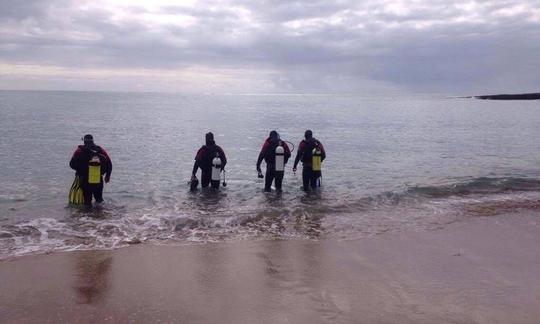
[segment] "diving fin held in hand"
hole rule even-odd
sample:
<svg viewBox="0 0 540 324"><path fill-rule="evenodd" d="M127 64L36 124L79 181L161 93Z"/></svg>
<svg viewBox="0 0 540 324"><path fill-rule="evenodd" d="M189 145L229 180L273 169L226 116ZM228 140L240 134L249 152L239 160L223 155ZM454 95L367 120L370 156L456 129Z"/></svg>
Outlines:
<svg viewBox="0 0 540 324"><path fill-rule="evenodd" d="M72 204L79 205L84 203L84 197L82 187L81 189L80 177L76 175L69 192L68 199L69 204Z"/></svg>
<svg viewBox="0 0 540 324"><path fill-rule="evenodd" d="M194 191L197 190L199 182L196 176L194 174L191 179L188 183L190 186L190 191Z"/></svg>

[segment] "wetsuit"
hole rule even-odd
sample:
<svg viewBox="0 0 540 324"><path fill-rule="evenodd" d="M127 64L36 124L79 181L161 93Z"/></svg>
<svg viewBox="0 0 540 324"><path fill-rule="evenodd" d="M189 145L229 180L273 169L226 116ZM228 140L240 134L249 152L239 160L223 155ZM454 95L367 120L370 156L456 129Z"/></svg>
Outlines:
<svg viewBox="0 0 540 324"><path fill-rule="evenodd" d="M318 147L321 151L321 161L324 161L326 154L323 145L316 138L312 138L307 140L303 140L300 142L294 164L295 169L300 160L302 161L303 167L302 171L303 187L305 191L308 191L310 187L314 190L319 184L319 179L322 175L321 171L312 171L312 153L314 148Z"/></svg>
<svg viewBox="0 0 540 324"><path fill-rule="evenodd" d="M212 161L217 155L221 161L221 169L223 170L227 162L225 154L223 150L219 146L214 143L209 143L211 144L204 145L199 149L196 155L192 173L194 176L196 173L198 168L201 168L201 185L203 188L208 186L211 182L212 170ZM219 182L216 184L212 184L213 188L219 188Z"/></svg>
<svg viewBox="0 0 540 324"><path fill-rule="evenodd" d="M79 145L72 157L70 161L70 167L76 171L76 175L80 178L81 187L83 191L84 199L84 206L92 206L92 196L95 198L96 202L103 202L102 192L103 194L103 175L105 175L106 179L109 179L112 171L112 162L106 151L101 147L94 144L87 145ZM101 167L100 168L101 174L99 184L92 184L88 183L89 161L96 154L99 158Z"/></svg>
<svg viewBox="0 0 540 324"><path fill-rule="evenodd" d="M284 163L286 164L291 155L290 150L286 143L278 139L273 140L269 136L264 143L259 154L256 166L257 170L260 171L260 166L264 158L266 163L265 186L265 191L271 192L271 184L275 178L275 184L276 190L281 191L282 189L282 183L284 172L280 171L278 172L275 170L276 152L275 152L278 145L281 145L284 149Z"/></svg>

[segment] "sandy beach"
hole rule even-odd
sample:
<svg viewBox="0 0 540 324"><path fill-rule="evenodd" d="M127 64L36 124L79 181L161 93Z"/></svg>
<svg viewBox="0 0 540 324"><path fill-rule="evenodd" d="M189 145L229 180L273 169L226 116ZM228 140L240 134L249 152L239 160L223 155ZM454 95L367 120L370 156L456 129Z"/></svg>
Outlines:
<svg viewBox="0 0 540 324"><path fill-rule="evenodd" d="M351 241L250 241L180 246L138 245L113 251L84 251L22 257L0 263L0 323L116 322L153 323L161 322L190 323L539 323L540 311L540 216L537 212L474 218L450 225L438 231L393 233Z"/></svg>

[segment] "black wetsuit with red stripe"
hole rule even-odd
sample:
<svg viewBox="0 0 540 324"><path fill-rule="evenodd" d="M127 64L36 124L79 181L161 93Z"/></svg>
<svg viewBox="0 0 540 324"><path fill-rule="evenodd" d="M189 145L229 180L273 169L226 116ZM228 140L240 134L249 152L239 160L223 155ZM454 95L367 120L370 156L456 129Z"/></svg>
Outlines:
<svg viewBox="0 0 540 324"><path fill-rule="evenodd" d="M299 144L297 153L294 164L295 169L301 159L303 166L302 172L303 184L304 191L308 191L310 187L314 190L319 184L319 179L322 174L320 170L316 171L312 170L312 152L315 147L318 147L321 151L321 163L326 157L326 153L322 143L314 138L306 140L302 140Z"/></svg>
<svg viewBox="0 0 540 324"><path fill-rule="evenodd" d="M103 189L103 175L109 178L112 171L112 163L110 158L106 151L101 147L94 144L90 145L79 145L72 157L70 161L70 167L76 171L76 175L80 178L81 187L83 191L84 199L84 203L87 207L92 205L92 195L98 203L103 201L102 195ZM101 169L101 173L100 182L97 184L88 184L89 161L95 156L98 156L100 161Z"/></svg>
<svg viewBox="0 0 540 324"><path fill-rule="evenodd" d="M221 162L221 169L223 170L227 162L225 154L223 150L220 146L216 145L215 142L211 142L206 145L204 145L198 150L195 158L195 162L193 168L192 174L195 175L199 167L201 170L201 187L208 187L211 181L212 171L212 161L216 156L220 158ZM219 181L218 184L219 187Z"/></svg>
<svg viewBox="0 0 540 324"><path fill-rule="evenodd" d="M261 149L256 165L257 170L260 170L260 166L264 158L266 163L265 186L265 191L271 191L271 185L275 178L275 184L276 190L281 191L282 187L282 183L284 172L276 172L275 168L276 154L276 149L279 144L284 148L284 164L286 164L291 155L290 150L288 146L284 141L278 140L271 140L271 138L267 138L264 143Z"/></svg>

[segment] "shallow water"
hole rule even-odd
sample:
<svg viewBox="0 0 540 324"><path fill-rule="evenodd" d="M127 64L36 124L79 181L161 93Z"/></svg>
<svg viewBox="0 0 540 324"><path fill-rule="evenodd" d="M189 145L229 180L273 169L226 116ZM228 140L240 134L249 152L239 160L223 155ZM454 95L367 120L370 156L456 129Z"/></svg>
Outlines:
<svg viewBox="0 0 540 324"><path fill-rule="evenodd" d="M50 250L109 248L145 241L168 243L270 238L332 238L349 239L392 231L434 229L476 215L489 215L524 208L537 209L540 198L540 144L540 105L535 101L490 101L445 98L440 96L391 94L382 96L264 95L240 96L62 92L19 92L1 91L0 96L0 149L2 156L0 199L0 258ZM276 129L284 139L297 145L308 127L325 146L329 158L323 163L323 186L319 192L307 195L300 190L302 176L292 174L292 160L287 167L282 195L262 193L263 181L256 177L255 164L259 149L270 130ZM74 177L68 162L81 136L92 132L97 143L107 150L114 163L112 179L104 192L106 203L89 213L67 205L67 193ZM195 152L203 144L205 132L212 130L227 155L227 187L218 193L204 192L190 193L187 186Z"/></svg>

